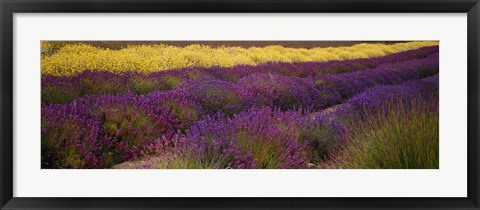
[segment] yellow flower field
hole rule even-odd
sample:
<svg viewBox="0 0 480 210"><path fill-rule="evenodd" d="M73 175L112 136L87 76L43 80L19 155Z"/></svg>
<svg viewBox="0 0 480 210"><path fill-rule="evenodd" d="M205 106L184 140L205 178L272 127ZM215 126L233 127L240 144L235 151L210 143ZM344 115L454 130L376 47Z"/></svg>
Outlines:
<svg viewBox="0 0 480 210"><path fill-rule="evenodd" d="M227 67L243 64L255 65L270 62L296 62L340 60L377 57L399 52L430 46L437 46L438 42L426 42L412 42L392 44L370 44L366 43L345 47L314 48L310 49L298 48L289 48L280 46L254 47L247 48L237 47L221 47L213 48L208 46L195 44L185 47L178 47L160 44L154 45L133 45L119 50L105 49L85 44L67 44L51 55L41 55L41 73L58 76L69 75L74 75L86 70L99 70L120 73L130 71L136 71L145 73L193 66L204 67L218 66ZM42 42L42 52L51 47L48 42Z"/></svg>

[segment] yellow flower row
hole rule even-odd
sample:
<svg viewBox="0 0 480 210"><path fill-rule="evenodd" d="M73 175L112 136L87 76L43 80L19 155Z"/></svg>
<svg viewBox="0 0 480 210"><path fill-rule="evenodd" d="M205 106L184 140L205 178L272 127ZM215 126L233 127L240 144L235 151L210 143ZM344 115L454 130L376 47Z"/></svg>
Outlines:
<svg viewBox="0 0 480 210"><path fill-rule="evenodd" d="M118 50L105 49L85 44L68 44L59 49L53 55L42 55L41 62L41 68L42 74L61 75L74 75L88 69L93 70L103 70L118 73L129 71L137 71L146 73L171 69L193 66L209 67L214 66L230 67L241 64L248 64L255 65L272 61L279 62L295 62L339 60L377 57L399 52L430 46L438 45L438 42L407 42L392 44L370 44L366 43L345 47L314 48L310 49L298 48L288 48L276 45L264 47L243 48L239 47L219 47L215 48L197 44L184 47L178 47L166 45L134 45ZM48 42L42 42L42 51L48 51Z"/></svg>

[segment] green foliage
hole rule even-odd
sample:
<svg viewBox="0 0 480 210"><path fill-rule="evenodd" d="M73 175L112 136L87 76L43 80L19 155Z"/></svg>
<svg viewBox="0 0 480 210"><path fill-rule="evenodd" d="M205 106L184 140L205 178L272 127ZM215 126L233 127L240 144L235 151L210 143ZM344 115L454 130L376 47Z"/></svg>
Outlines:
<svg viewBox="0 0 480 210"><path fill-rule="evenodd" d="M303 130L300 134L299 139L304 140L308 140L311 144L312 149L311 154L311 162L318 162L324 159L328 153L333 147L334 138L335 134L335 130L330 129L328 126L313 126Z"/></svg>
<svg viewBox="0 0 480 210"><path fill-rule="evenodd" d="M165 81L168 87L171 88L178 86L182 81L181 79L173 76L169 76L165 78Z"/></svg>
<svg viewBox="0 0 480 210"><path fill-rule="evenodd" d="M352 119L348 130L344 138L349 142L344 148L340 166L344 168L383 169L414 169L418 168L429 169L434 169L439 168L439 119L438 106L431 106L423 102L413 102L418 105L407 106L400 104L392 104L390 107L375 113L369 113L362 119Z"/></svg>
<svg viewBox="0 0 480 210"><path fill-rule="evenodd" d="M138 94L144 94L152 92L157 88L155 87L159 87L159 85L154 81L148 79L140 78L142 77L132 78L132 83L134 92Z"/></svg>
<svg viewBox="0 0 480 210"><path fill-rule="evenodd" d="M42 87L41 90L41 98L42 104L61 104L68 103L73 101L77 98L81 96L81 94L77 91L66 91L61 89L57 87Z"/></svg>

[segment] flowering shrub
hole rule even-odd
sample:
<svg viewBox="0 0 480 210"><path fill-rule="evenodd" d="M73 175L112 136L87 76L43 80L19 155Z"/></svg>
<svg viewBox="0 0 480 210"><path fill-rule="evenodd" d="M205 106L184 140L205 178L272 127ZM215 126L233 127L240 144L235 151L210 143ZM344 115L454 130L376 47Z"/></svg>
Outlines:
<svg viewBox="0 0 480 210"><path fill-rule="evenodd" d="M238 80L238 83L244 87L257 93L255 101L256 100L263 104L269 106L278 107L283 110L303 108L309 108L317 110L340 102L342 97L332 88L324 86L324 87L315 88L314 83L310 80L280 75L262 74L254 74Z"/></svg>
<svg viewBox="0 0 480 210"><path fill-rule="evenodd" d="M346 123L347 131L343 137L345 143L335 159L342 168L398 169L435 169L439 167L439 119L438 104L433 101L427 101L415 99L407 103L400 103L397 101L390 101L385 103L385 108L374 112L366 111L362 117L353 117Z"/></svg>
<svg viewBox="0 0 480 210"><path fill-rule="evenodd" d="M105 167L141 156L147 155L154 150L158 139L164 136L172 136L180 126L172 113L160 106L155 106L144 98L130 93L130 94L116 96L112 95L92 96L86 97L68 105L52 105L42 108L42 146L43 154L52 154L41 161L47 165L58 163L54 159L70 160L71 162L53 166L58 168L67 167ZM69 152L67 155L62 152ZM68 159L63 156L68 155Z"/></svg>
<svg viewBox="0 0 480 210"><path fill-rule="evenodd" d="M405 81L421 78L432 75L438 72L439 67L438 64L438 54L434 54L426 58L410 60L396 63L381 65L374 69L341 74L322 74L315 77L315 83L320 86L324 86L325 85L333 87L341 93L342 97L347 99L358 93L362 92L369 88L377 85L394 84L398 84Z"/></svg>
<svg viewBox="0 0 480 210"><path fill-rule="evenodd" d="M360 110L365 109L370 110L377 110L381 108L386 101L402 101L406 102L414 100L416 98L436 98L438 101L438 82L432 82L432 80L438 79L438 74L422 80L409 81L399 85L393 85L377 86L355 96L348 100L347 104L354 110Z"/></svg>
<svg viewBox="0 0 480 210"><path fill-rule="evenodd" d="M153 146L155 140L161 138L162 135L171 136L175 132L178 125L176 119L162 107L154 105L140 96L133 94L125 94L116 96L110 95L94 96L81 99L77 102L89 108L91 113L97 118L101 120L105 135L112 139L113 156L117 158L112 162L121 162L142 155L148 154L148 148Z"/></svg>
<svg viewBox="0 0 480 210"><path fill-rule="evenodd" d="M183 131L189 127L200 118L203 113L201 106L198 102L193 100L187 92L183 91L168 91L166 92L156 92L143 96L144 103L148 104L148 105L157 109L161 112L165 112L174 117L175 121L175 129Z"/></svg>
<svg viewBox="0 0 480 210"><path fill-rule="evenodd" d="M186 139L192 142L194 148L198 149L200 155L205 155L211 160L215 161L212 167L221 168L231 167L236 168L290 168L303 167L307 160L305 150L305 146L301 145L295 137L295 132L290 132L295 129L293 122L298 122L302 115L297 112L284 113L266 108L262 110L243 113L231 120L223 118L216 120L209 119L200 122L191 128L190 132L187 134ZM220 157L209 157L207 156L218 154ZM234 161L228 161L228 156L232 157Z"/></svg>
<svg viewBox="0 0 480 210"><path fill-rule="evenodd" d="M105 156L104 150L105 144L110 140L104 137L101 127L101 121L95 118L83 107L72 104L66 105L54 105L42 108L41 151L42 168L101 168L106 166L103 160Z"/></svg>
<svg viewBox="0 0 480 210"><path fill-rule="evenodd" d="M153 165L159 166L158 162L162 162L163 168L178 164L176 159L180 159L185 164L202 168L306 168L311 158L311 153L319 153L334 141L334 137L341 129L325 119L310 119L303 110L285 112L267 107L260 109L252 109L241 113L231 119L223 117L214 118L210 117L195 124L185 135L181 137L183 144L174 150L175 159L169 159L165 164L165 159L153 161Z"/></svg>
<svg viewBox="0 0 480 210"><path fill-rule="evenodd" d="M209 114L214 114L218 112L221 112L230 116L243 110L253 106L253 102L252 98L254 93L238 84L232 83L226 81L211 79L200 79L194 82L186 83L177 89L183 91L200 104L204 113Z"/></svg>

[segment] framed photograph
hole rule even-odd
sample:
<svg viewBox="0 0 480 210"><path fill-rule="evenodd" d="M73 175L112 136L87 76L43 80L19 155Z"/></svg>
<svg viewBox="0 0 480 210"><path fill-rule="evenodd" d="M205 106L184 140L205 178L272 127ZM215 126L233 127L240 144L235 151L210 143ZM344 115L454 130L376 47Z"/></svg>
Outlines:
<svg viewBox="0 0 480 210"><path fill-rule="evenodd" d="M279 0L239 1L121 1L13 1L1 0L1 126L0 209L333 209L479 209L478 85L479 81L479 5L477 0L387 1L283 1Z"/></svg>

